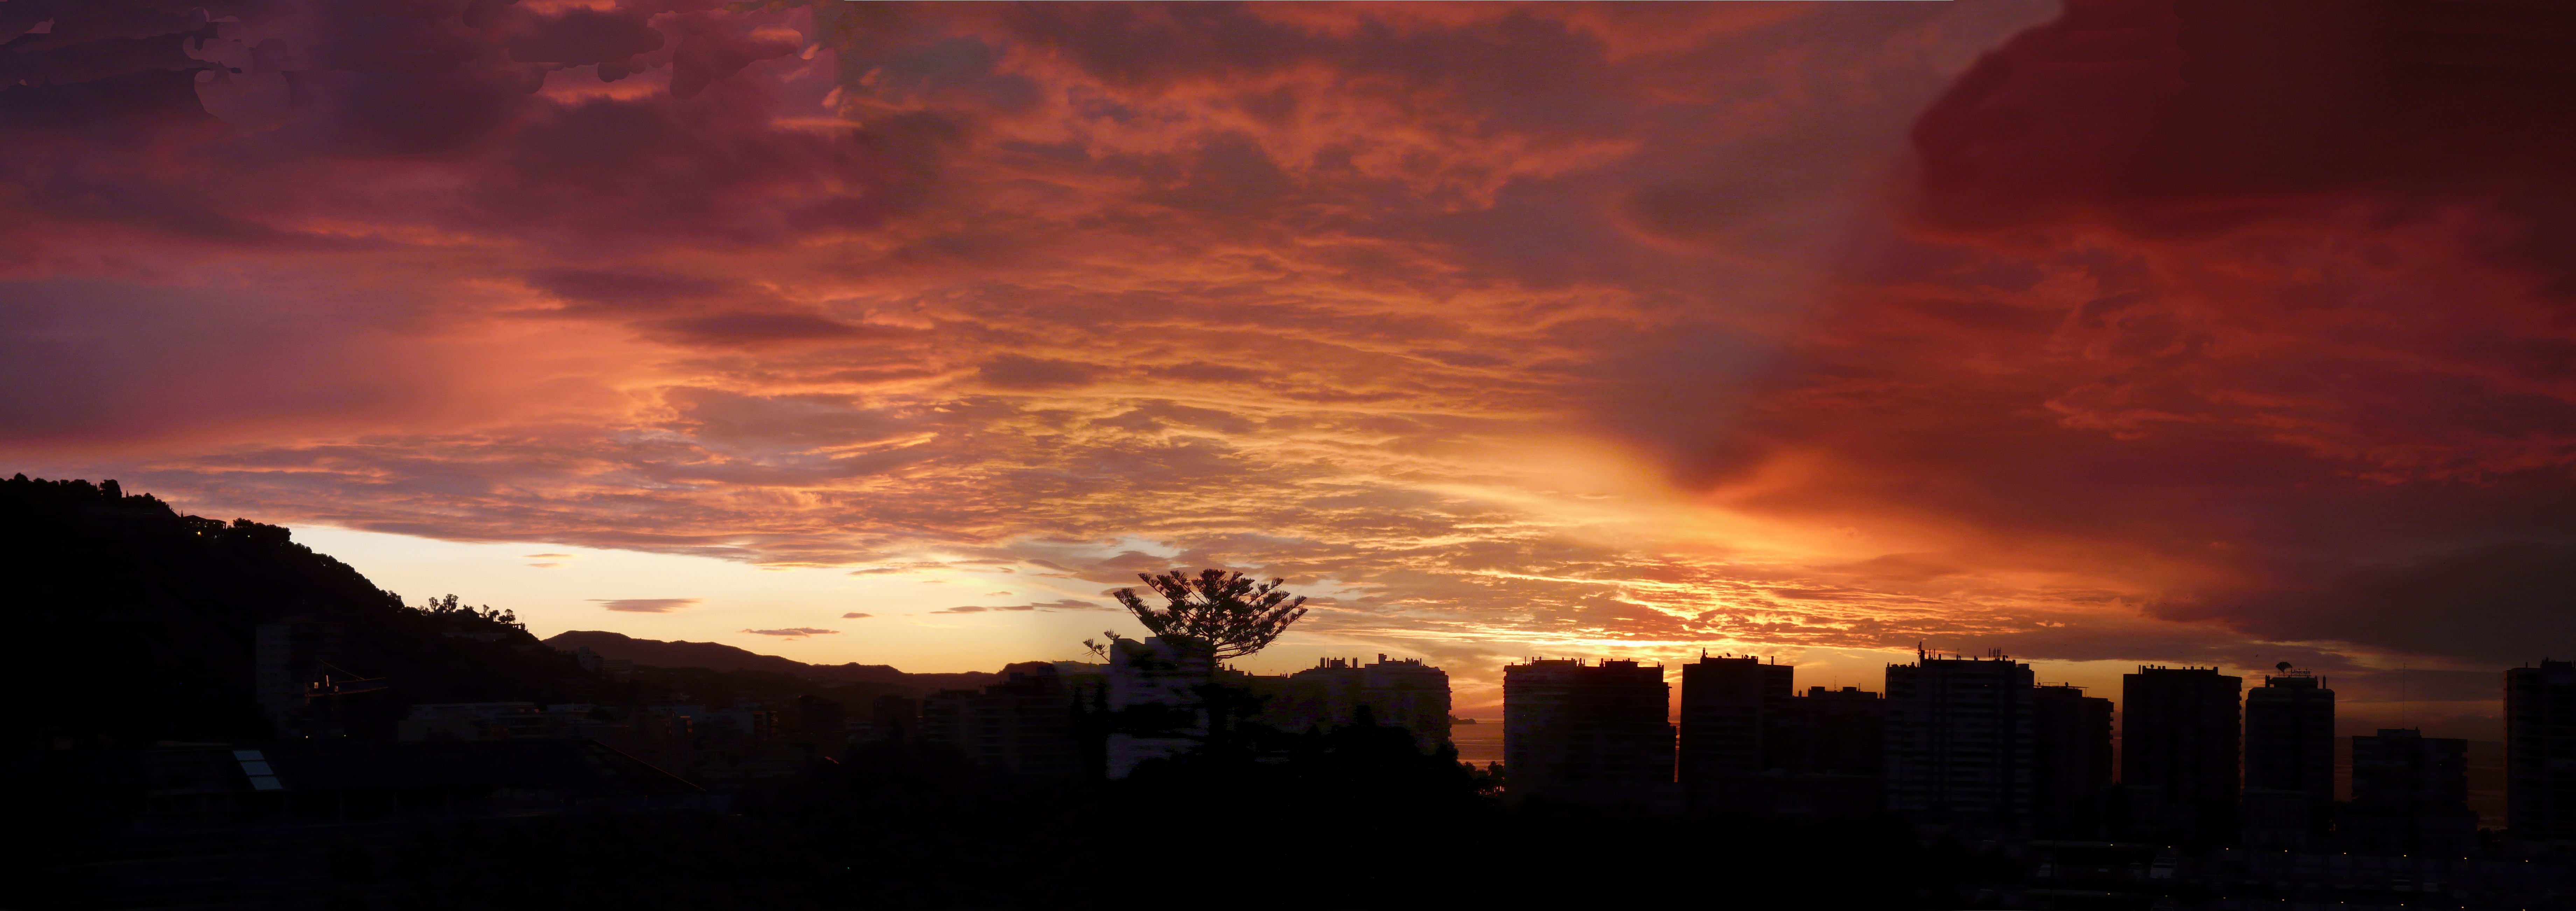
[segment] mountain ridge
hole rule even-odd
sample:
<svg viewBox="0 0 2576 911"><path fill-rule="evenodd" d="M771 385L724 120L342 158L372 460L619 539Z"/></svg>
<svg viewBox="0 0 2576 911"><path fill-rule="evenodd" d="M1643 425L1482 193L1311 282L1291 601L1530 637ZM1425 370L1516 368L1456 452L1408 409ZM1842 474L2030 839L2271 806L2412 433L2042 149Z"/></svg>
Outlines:
<svg viewBox="0 0 2576 911"><path fill-rule="evenodd" d="M978 688L1002 681L1002 674L990 672L908 673L888 665L845 664L819 665L754 652L722 643L644 639L610 631L570 630L542 640L548 647L567 652L584 647L606 659L631 661L640 666L771 673L824 682L890 685L921 690Z"/></svg>

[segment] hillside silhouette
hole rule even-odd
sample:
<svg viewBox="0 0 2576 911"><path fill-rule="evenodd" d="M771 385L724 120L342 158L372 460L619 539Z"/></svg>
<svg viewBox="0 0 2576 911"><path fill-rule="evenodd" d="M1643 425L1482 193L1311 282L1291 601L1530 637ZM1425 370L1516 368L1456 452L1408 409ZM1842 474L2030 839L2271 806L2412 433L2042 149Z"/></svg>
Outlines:
<svg viewBox="0 0 2576 911"><path fill-rule="evenodd" d="M387 689L344 699L342 720L352 737L383 739L411 703L499 700L561 701L581 680L577 665L510 623L464 610L433 616L378 588L350 566L293 542L287 528L238 519L229 522L181 514L154 496L125 494L116 482L31 480L21 473L0 483L0 613L15 634L6 672L32 723L11 726L7 742L19 749L147 746L157 742L243 742L275 737L254 693L255 630L260 624L292 620L331 624L343 638L343 669L357 676L386 678Z"/></svg>

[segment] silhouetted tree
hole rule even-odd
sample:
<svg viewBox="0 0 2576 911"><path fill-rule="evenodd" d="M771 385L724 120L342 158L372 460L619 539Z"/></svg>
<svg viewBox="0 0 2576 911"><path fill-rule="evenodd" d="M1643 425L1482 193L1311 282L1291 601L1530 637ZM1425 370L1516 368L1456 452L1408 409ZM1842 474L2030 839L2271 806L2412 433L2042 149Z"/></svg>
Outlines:
<svg viewBox="0 0 2576 911"><path fill-rule="evenodd" d="M427 599L423 606L414 609L435 619L484 623L524 631L525 626L516 620L514 611L492 608L487 605L479 607L461 604L458 596L451 593L442 599L436 598Z"/></svg>
<svg viewBox="0 0 2576 911"><path fill-rule="evenodd" d="M1168 602L1161 609L1148 605L1132 588L1112 593L1151 632L1176 646L1193 645L1207 650L1219 662L1258 653L1305 613L1305 597L1278 590L1284 579L1259 584L1239 573L1207 568L1194 578L1178 570L1162 575L1139 574L1139 578ZM1120 638L1114 631L1108 633L1113 642Z"/></svg>

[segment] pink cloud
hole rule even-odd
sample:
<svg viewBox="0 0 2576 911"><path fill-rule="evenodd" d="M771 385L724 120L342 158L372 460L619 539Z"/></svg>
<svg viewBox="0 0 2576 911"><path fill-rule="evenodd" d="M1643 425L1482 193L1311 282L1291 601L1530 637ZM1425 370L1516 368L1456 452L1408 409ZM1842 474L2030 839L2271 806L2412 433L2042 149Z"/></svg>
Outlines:
<svg viewBox="0 0 2576 911"><path fill-rule="evenodd" d="M898 574L958 569L932 551L1109 585L1177 565L1259 567L1332 592L1309 634L1481 662L1535 648L1686 649L1713 640L1820 649L1995 643L2076 659L2233 655L2249 637L2318 637L2321 605L2361 588L2437 592L2469 565L2536 582L2566 528L2569 402L2562 75L2529 66L2500 31L2364 45L2264 16L2145 15L2142 4L1983 4L1351 6L818 4L743 12L635 3L383 15L370 4L287 4L212 25L186 16L73 15L4 53L27 82L0 91L1 378L28 393L0 407L0 452L255 517L472 540L543 540ZM2489 657L2513 641L2431 638L2383 603L2347 647ZM2504 588L2492 615L2524 638L2553 630ZM1078 609L1069 601L949 612ZM2062 633L2075 616L2122 636Z"/></svg>
<svg viewBox="0 0 2576 911"><path fill-rule="evenodd" d="M786 638L803 638L816 635L827 635L838 634L835 630L799 627L795 628L771 629L760 630L756 629L743 629L741 633Z"/></svg>

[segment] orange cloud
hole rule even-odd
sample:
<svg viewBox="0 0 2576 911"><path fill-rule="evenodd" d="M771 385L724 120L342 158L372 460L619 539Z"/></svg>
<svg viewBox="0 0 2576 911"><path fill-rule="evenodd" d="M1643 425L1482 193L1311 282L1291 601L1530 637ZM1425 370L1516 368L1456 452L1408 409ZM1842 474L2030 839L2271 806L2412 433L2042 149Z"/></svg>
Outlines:
<svg viewBox="0 0 2576 911"><path fill-rule="evenodd" d="M2344 32L2142 3L1884 5L782 5L739 11L627 3L384 14L370 3L289 5L222 22L72 11L3 52L26 81L0 94L0 376L0 448L31 472L118 477L195 509L465 540L546 541L934 578L967 571L1082 582L1008 610L1075 609L1094 588L1181 565L1256 568L1318 598L1300 635L1452 660L1471 689L1498 658L1539 651L1676 656L1702 644L1815 651L2004 645L2063 660L2230 660L2297 640L2325 666L2414 649L2480 661L2556 628L2520 607L2494 609L2512 633L2471 641L2425 636L2392 601L2341 632L2316 607L2363 586L2431 593L2475 566L2532 582L2570 533L2566 216L2564 79L2484 25L2437 43L2364 10ZM101 56L102 38L137 38L152 54Z"/></svg>

